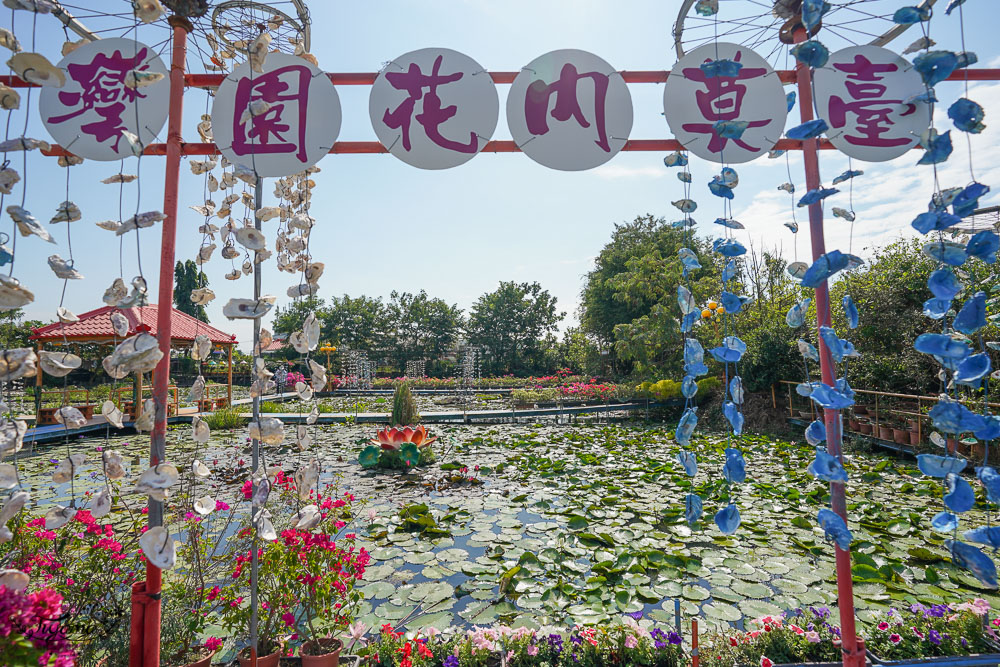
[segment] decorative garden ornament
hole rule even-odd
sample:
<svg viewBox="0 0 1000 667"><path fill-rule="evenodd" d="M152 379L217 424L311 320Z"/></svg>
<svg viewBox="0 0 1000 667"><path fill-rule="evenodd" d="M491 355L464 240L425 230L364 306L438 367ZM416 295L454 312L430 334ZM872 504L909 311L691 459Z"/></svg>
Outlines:
<svg viewBox="0 0 1000 667"><path fill-rule="evenodd" d="M11 348L0 351L0 382L8 382L26 377L33 377L37 371L36 365L37 357L33 348ZM0 276L1 281L4 276Z"/></svg>
<svg viewBox="0 0 1000 667"><path fill-rule="evenodd" d="M257 421L251 421L249 424L249 436L267 445L276 445L281 444L284 440L284 426L280 419L272 417L264 417Z"/></svg>
<svg viewBox="0 0 1000 667"><path fill-rule="evenodd" d="M19 484L16 466L9 464L0 464L0 489L10 489L15 488Z"/></svg>
<svg viewBox="0 0 1000 667"><path fill-rule="evenodd" d="M122 478L126 475L121 454L115 450L105 450L102 453L102 463L106 477L110 480L117 480Z"/></svg>
<svg viewBox="0 0 1000 667"><path fill-rule="evenodd" d="M187 399L188 402L200 402L204 396L206 385L205 377L198 375L188 392Z"/></svg>
<svg viewBox="0 0 1000 667"><path fill-rule="evenodd" d="M313 503L302 508L296 515L296 519L295 528L299 530L306 530L310 531L317 527L322 520L322 515L319 511L319 508Z"/></svg>
<svg viewBox="0 0 1000 667"><path fill-rule="evenodd" d="M67 324L71 324L79 322L79 317L64 307L57 307L57 318L60 323Z"/></svg>
<svg viewBox="0 0 1000 667"><path fill-rule="evenodd" d="M297 382L294 388L296 393L301 400L306 401L310 401L313 397L314 393L312 388L308 385L302 382Z"/></svg>
<svg viewBox="0 0 1000 667"><path fill-rule="evenodd" d="M194 509L199 515L206 516L215 510L216 506L216 500L212 497L207 495L196 500L193 505Z"/></svg>
<svg viewBox="0 0 1000 667"><path fill-rule="evenodd" d="M116 235L121 236L130 231L151 227L157 222L164 220L166 217L161 211L149 211L134 215L123 222L116 230Z"/></svg>
<svg viewBox="0 0 1000 667"><path fill-rule="evenodd" d="M44 525L46 530L55 530L65 525L76 516L77 512L76 507L56 505L48 510L44 516Z"/></svg>
<svg viewBox="0 0 1000 667"><path fill-rule="evenodd" d="M195 477L203 479L209 477L211 473L209 468L200 459L194 459L191 464L192 472Z"/></svg>
<svg viewBox="0 0 1000 667"><path fill-rule="evenodd" d="M211 433L208 423L204 420L197 416L194 416L192 423L192 437L195 442L202 444L206 443L209 441Z"/></svg>
<svg viewBox="0 0 1000 667"><path fill-rule="evenodd" d="M311 493L315 491L319 480L319 462L316 458L312 458L306 465L300 467L295 473L296 484L300 501L304 501L308 499Z"/></svg>
<svg viewBox="0 0 1000 667"><path fill-rule="evenodd" d="M162 502L169 496L169 489L178 481L179 475L177 468L171 463L164 462L149 468L141 474L136 484L135 492L148 495L152 499Z"/></svg>
<svg viewBox="0 0 1000 667"><path fill-rule="evenodd" d="M156 526L145 533L139 538L139 543L146 558L157 567L164 570L174 567L176 557L174 541L167 530L161 526Z"/></svg>
<svg viewBox="0 0 1000 667"><path fill-rule="evenodd" d="M385 450L399 450L405 443L411 443L420 448L425 447L436 441L437 437L429 437L424 425L419 425L415 428L409 425L404 428L395 427L378 431L375 439L370 440L371 444L378 445Z"/></svg>
<svg viewBox="0 0 1000 667"><path fill-rule="evenodd" d="M155 407L152 399L146 399L143 403L142 411L140 415L133 424L133 427L140 433L152 431L154 422Z"/></svg>
<svg viewBox="0 0 1000 667"><path fill-rule="evenodd" d="M15 223L21 236L25 237L33 235L51 243L55 244L56 242L51 235L31 213L25 209L19 206L11 205L6 210Z"/></svg>
<svg viewBox="0 0 1000 667"><path fill-rule="evenodd" d="M65 483L73 479L76 473L76 469L85 462L85 456L82 454L72 454L67 458L62 460L52 475L52 481L55 483Z"/></svg>
<svg viewBox="0 0 1000 667"><path fill-rule="evenodd" d="M57 422L62 424L68 428L80 428L86 425L87 421L86 417L77 408L69 406L65 406L58 409L55 413L54 417Z"/></svg>
<svg viewBox="0 0 1000 667"><path fill-rule="evenodd" d="M23 443L23 438L27 428L26 422L19 420L10 420L4 419L0 424L0 458L7 455L17 453L22 449Z"/></svg>
<svg viewBox="0 0 1000 667"><path fill-rule="evenodd" d="M223 314L230 319L257 319L267 314L273 307L277 297L266 295L258 299L241 299L233 298L223 307Z"/></svg>
<svg viewBox="0 0 1000 667"><path fill-rule="evenodd" d="M4 569L0 571L0 585L10 591L17 592L23 591L27 586L30 580L29 575L19 570L13 569Z"/></svg>
<svg viewBox="0 0 1000 667"><path fill-rule="evenodd" d="M39 361L38 366L46 373L54 377L64 377L74 370L80 368L83 360L78 356L68 352L44 351L39 352Z"/></svg>
<svg viewBox="0 0 1000 667"><path fill-rule="evenodd" d="M47 87L60 88L64 86L66 82L65 72L54 65L42 54L30 52L21 52L14 54L6 63L16 75L25 81L40 86Z"/></svg>
<svg viewBox="0 0 1000 667"><path fill-rule="evenodd" d="M206 305L215 299L215 293L210 289L206 287L203 287L192 290L190 297L192 302L196 305Z"/></svg>
<svg viewBox="0 0 1000 667"><path fill-rule="evenodd" d="M57 212L50 220L50 224L54 224L62 222L71 222L80 220L82 216L81 210L73 201L63 201L57 208Z"/></svg>
<svg viewBox="0 0 1000 667"><path fill-rule="evenodd" d="M15 515L21 511L31 496L25 491L19 491L11 496L0 509L0 543L5 543L10 541L14 536L7 526L7 524Z"/></svg>
<svg viewBox="0 0 1000 667"><path fill-rule="evenodd" d="M119 344L112 353L109 363L112 367L121 368L130 373L145 373L153 370L163 356L156 337L148 333L140 332Z"/></svg>
<svg viewBox="0 0 1000 667"><path fill-rule="evenodd" d="M109 489L106 485L94 496L90 511L92 516L97 519L102 518L108 514L112 507L112 501Z"/></svg>

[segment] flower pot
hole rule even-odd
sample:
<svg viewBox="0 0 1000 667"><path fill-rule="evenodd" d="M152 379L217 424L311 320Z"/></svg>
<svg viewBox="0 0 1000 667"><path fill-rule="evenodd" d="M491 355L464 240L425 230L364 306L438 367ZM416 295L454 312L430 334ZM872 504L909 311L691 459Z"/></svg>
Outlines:
<svg viewBox="0 0 1000 667"><path fill-rule="evenodd" d="M972 445L971 452L971 457L975 462L980 462L985 458L986 452L985 443L977 441L976 443Z"/></svg>
<svg viewBox="0 0 1000 667"><path fill-rule="evenodd" d="M915 430L911 430L909 433L909 445L916 446L920 444L920 436L919 432Z"/></svg>
<svg viewBox="0 0 1000 667"><path fill-rule="evenodd" d="M878 438L885 440L893 440L893 435L892 428L884 426L879 426L878 431Z"/></svg>
<svg viewBox="0 0 1000 667"><path fill-rule="evenodd" d="M217 651L214 650L209 652L203 652L199 655L203 656L195 661L186 664L184 667L210 667L212 659L215 655Z"/></svg>
<svg viewBox="0 0 1000 667"><path fill-rule="evenodd" d="M257 667L278 667L282 651L278 650L271 654L264 656L258 656L257 661ZM251 663L248 650L244 650L239 653L238 660L240 667L250 667Z"/></svg>
<svg viewBox="0 0 1000 667"><path fill-rule="evenodd" d="M888 667L898 665L937 665L963 666L996 665L1000 660L1000 654L977 654L961 656L947 656L920 658L912 658L896 660L886 660L882 659L872 651L868 649L867 657L870 664L881 665Z"/></svg>
<svg viewBox="0 0 1000 667"><path fill-rule="evenodd" d="M804 411L800 410L799 412L798 410L799 417L802 419L807 419L811 420L812 418L812 412L810 411Z"/></svg>
<svg viewBox="0 0 1000 667"><path fill-rule="evenodd" d="M853 413L858 416L864 416L868 415L868 410L866 406L858 405L853 406Z"/></svg>
<svg viewBox="0 0 1000 667"><path fill-rule="evenodd" d="M909 440L909 432L903 429L892 428L893 437L893 441L897 444L908 444Z"/></svg>
<svg viewBox="0 0 1000 667"><path fill-rule="evenodd" d="M848 422L849 429L852 431L858 431L859 423L860 422L856 419L849 419Z"/></svg>
<svg viewBox="0 0 1000 667"><path fill-rule="evenodd" d="M913 431L917 429L917 424L916 420L912 419L908 419L906 420L907 430Z"/></svg>
<svg viewBox="0 0 1000 667"><path fill-rule="evenodd" d="M873 425L868 422L859 422L859 429L862 434L871 435L873 431Z"/></svg>
<svg viewBox="0 0 1000 667"><path fill-rule="evenodd" d="M317 640L304 643L300 649L300 654L303 667L338 667L340 651L343 645L342 641L338 639L328 638Z"/></svg>

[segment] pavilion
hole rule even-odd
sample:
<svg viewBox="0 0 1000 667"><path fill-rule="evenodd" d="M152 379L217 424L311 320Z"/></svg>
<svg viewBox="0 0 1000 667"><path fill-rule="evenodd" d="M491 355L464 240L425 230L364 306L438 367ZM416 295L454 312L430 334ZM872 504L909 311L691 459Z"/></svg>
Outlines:
<svg viewBox="0 0 1000 667"><path fill-rule="evenodd" d="M130 324L126 337L145 332L157 336L157 304L129 308L119 309L109 306L102 307L79 315L79 321L71 324L56 322L33 330L30 340L36 341L40 353L44 346L59 346L69 344L116 345L124 339L116 334L111 326L110 314L117 309ZM172 307L171 322L171 349L190 347L197 335L206 335L214 347L224 347L227 351L227 405L232 405L233 357L233 348L236 343L236 335L229 334ZM142 397L142 378L137 376L134 397ZM35 383L39 388L42 384L42 373L40 369ZM135 405L136 418L141 408L141 399Z"/></svg>

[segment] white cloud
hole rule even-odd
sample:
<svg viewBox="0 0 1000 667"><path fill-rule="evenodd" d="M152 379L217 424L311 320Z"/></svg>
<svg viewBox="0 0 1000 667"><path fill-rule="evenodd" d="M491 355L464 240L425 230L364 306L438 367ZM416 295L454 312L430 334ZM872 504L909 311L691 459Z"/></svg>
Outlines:
<svg viewBox="0 0 1000 667"><path fill-rule="evenodd" d="M610 180L663 178L668 172L661 167L629 167L622 165L610 164L606 164L594 170L594 174L603 179Z"/></svg>

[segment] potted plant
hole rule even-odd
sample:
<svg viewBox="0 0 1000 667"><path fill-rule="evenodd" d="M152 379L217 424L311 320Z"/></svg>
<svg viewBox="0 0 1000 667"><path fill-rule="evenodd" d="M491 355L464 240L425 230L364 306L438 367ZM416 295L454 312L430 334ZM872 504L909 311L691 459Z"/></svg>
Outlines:
<svg viewBox="0 0 1000 667"><path fill-rule="evenodd" d="M871 435L873 431L873 425L870 421L864 420L859 422L859 431L863 434L867 435Z"/></svg>
<svg viewBox="0 0 1000 667"><path fill-rule="evenodd" d="M906 430L895 426L892 428L893 440L896 444L909 444L909 432Z"/></svg>
<svg viewBox="0 0 1000 667"><path fill-rule="evenodd" d="M893 439L893 430L890 425L884 423L880 423L878 429L878 437L883 440L892 441Z"/></svg>
<svg viewBox="0 0 1000 667"><path fill-rule="evenodd" d="M918 659L921 663L954 662L954 657L978 655L1000 660L1000 647L996 630L1000 620L989 620L990 606L986 600L976 599L967 603L926 606L918 603L891 609L880 616L867 641L868 652L873 662L884 665L911 663Z"/></svg>
<svg viewBox="0 0 1000 667"><path fill-rule="evenodd" d="M765 616L748 622L746 631L735 631L708 635L703 639L701 648L702 662L706 667L729 667L739 665L768 667L780 664L819 664L840 665L843 658L841 649L840 630L830 622L830 610L825 607L811 607L807 610L801 609L789 610L778 616Z"/></svg>

